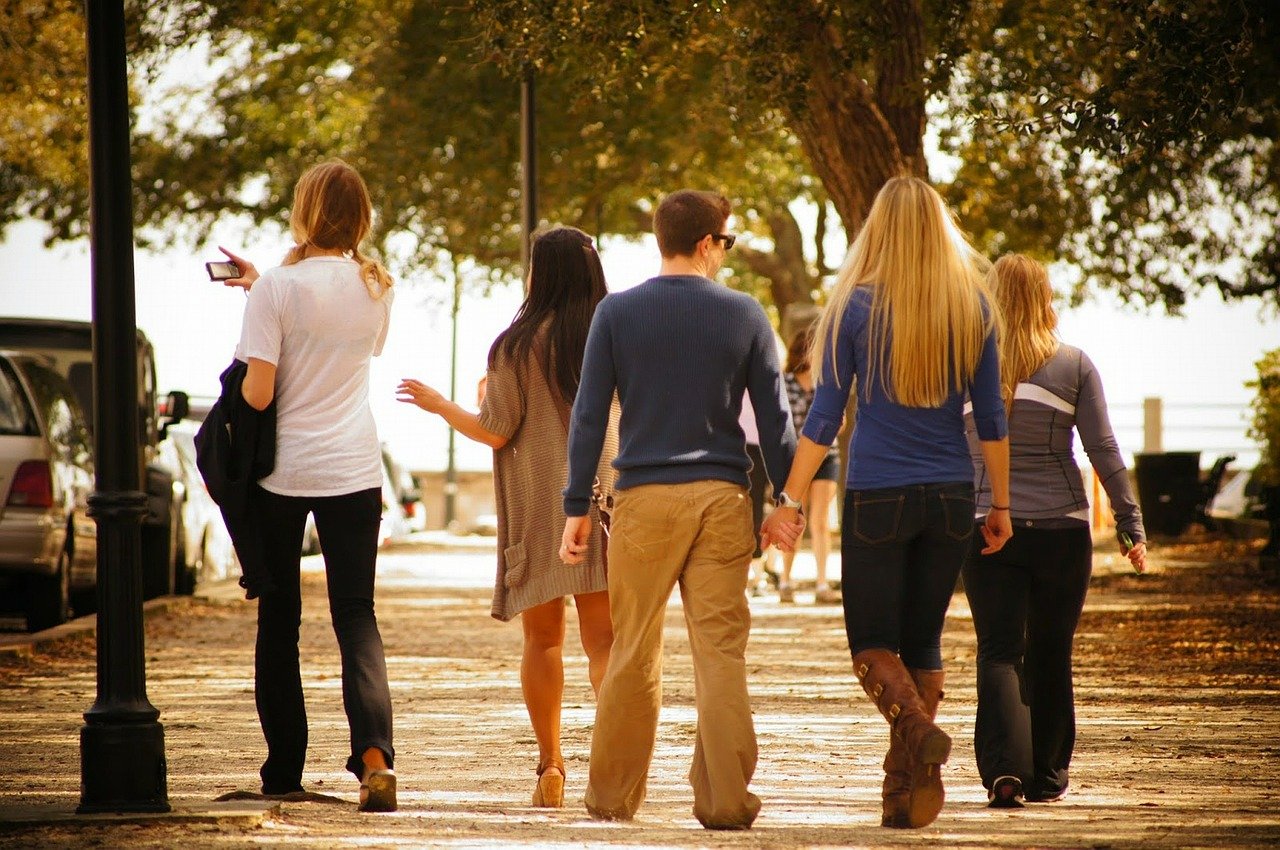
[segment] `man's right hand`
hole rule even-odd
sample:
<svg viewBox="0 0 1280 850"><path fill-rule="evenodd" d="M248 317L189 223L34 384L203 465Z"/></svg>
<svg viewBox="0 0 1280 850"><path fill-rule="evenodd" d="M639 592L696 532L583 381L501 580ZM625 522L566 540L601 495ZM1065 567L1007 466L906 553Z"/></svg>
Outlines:
<svg viewBox="0 0 1280 850"><path fill-rule="evenodd" d="M579 565L584 563L591 531L591 520L589 514L578 517L567 517L563 533L559 556L563 563L570 565Z"/></svg>

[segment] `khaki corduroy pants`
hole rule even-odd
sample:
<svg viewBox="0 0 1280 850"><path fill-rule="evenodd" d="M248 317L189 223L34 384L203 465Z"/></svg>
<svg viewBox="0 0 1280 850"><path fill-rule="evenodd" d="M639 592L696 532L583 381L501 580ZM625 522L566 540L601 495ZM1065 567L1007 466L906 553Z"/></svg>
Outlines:
<svg viewBox="0 0 1280 850"><path fill-rule="evenodd" d="M760 809L760 800L747 789L757 761L757 747L746 682L745 652L751 620L744 588L755 541L748 491L732 482L702 481L684 484L639 486L617 493L609 549L609 589L614 641L598 704L592 744L586 805L595 817L630 820L644 800L656 736L662 693L663 624L666 607L674 586L679 583L695 671L697 733L689 779L694 791L694 814L707 828L744 828L750 826Z"/></svg>

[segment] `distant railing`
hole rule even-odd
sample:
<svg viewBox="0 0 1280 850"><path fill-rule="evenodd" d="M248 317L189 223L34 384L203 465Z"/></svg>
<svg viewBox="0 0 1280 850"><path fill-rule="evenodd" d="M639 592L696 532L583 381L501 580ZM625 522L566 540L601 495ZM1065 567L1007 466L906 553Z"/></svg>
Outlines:
<svg viewBox="0 0 1280 850"><path fill-rule="evenodd" d="M1202 468L1209 468L1218 456L1232 454L1237 456L1234 468L1251 469L1259 459L1259 447L1247 437L1249 410L1247 403L1191 402L1167 402L1159 398L1149 398L1139 403L1111 403L1108 407L1118 443L1130 467L1135 452L1200 451Z"/></svg>
<svg viewBox="0 0 1280 850"><path fill-rule="evenodd" d="M1250 470L1257 464L1260 454L1258 445L1247 437L1249 409L1248 403L1210 402L1166 402L1160 398L1148 398L1138 403L1108 403L1112 426L1126 463L1132 471L1136 452L1157 453L1167 451L1199 451L1201 470L1210 468L1217 458L1224 455L1236 455L1231 467L1238 470ZM1091 507L1091 523L1095 531L1113 527L1114 523L1106 493L1077 443L1080 465L1085 472Z"/></svg>

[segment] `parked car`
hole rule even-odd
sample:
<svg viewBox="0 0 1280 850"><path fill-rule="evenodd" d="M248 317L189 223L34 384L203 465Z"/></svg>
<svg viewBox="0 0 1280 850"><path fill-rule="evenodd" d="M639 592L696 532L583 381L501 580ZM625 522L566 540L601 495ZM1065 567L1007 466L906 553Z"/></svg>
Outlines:
<svg viewBox="0 0 1280 850"><path fill-rule="evenodd" d="M82 612L92 611L96 580L96 524L88 515L88 498L94 487L92 450L88 426L73 389L63 377L33 356L0 350L0 491L5 495L0 511L0 581L6 585L5 599L19 601L31 632L64 623L73 607Z"/></svg>
<svg viewBox="0 0 1280 850"><path fill-rule="evenodd" d="M143 520L141 535L142 576L144 596L148 598L175 592L180 586L179 542L183 537L179 473L167 463L160 450L166 426L186 416L189 400L184 392L171 392L165 402L165 419L158 405L154 349L144 333L137 331L137 405L139 422L140 474L148 500L148 511ZM91 430L94 414L92 355L92 326L90 322L24 318L0 318L0 348L38 356L70 384Z"/></svg>
<svg viewBox="0 0 1280 850"><path fill-rule="evenodd" d="M240 575L240 565L220 510L209 494L197 465L194 439L197 428L196 423L184 421L167 429L167 439L160 444L162 453L179 473L182 536L179 541L178 561L181 566L176 592L191 593L200 585Z"/></svg>
<svg viewBox="0 0 1280 850"><path fill-rule="evenodd" d="M411 473L396 461L385 444L382 448L382 457L386 475L395 494L396 499L401 506L408 531L420 531L425 529L426 521L426 511L419 485Z"/></svg>

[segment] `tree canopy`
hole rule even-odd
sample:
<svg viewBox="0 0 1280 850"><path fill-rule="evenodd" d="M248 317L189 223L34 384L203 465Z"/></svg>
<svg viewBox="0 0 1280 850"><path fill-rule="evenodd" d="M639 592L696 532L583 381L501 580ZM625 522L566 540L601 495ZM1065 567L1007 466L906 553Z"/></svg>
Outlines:
<svg viewBox="0 0 1280 850"><path fill-rule="evenodd" d="M172 90L138 114L134 159L137 219L153 233L193 233L228 212L283 221L296 175L317 157L340 155L362 168L374 189L381 235L398 234L387 246L405 265L464 255L503 275L518 258L518 77L533 66L539 85L540 216L602 234L637 235L661 193L686 184L719 189L734 199L745 228L761 236L740 250L737 280L766 292L779 307L814 298L827 262L806 243L789 205L797 197L837 214L848 236L856 232L880 184L903 171L934 179L984 251L1022 250L1079 267L1078 293L1094 286L1174 309L1195 289L1214 285L1228 296L1261 295L1275 303L1280 291L1276 91L1278 44L1275 10L1260 0L705 0L701 2L565 0L164 0L131 4L131 46L142 92L161 68L185 63L212 76ZM0 87L9 119L0 130L0 224L26 214L47 219L61 238L81 234L87 226L83 127L83 51L78 4L54 0L40 7L6 2L13 25L0 43ZM955 169L925 158L933 138Z"/></svg>

